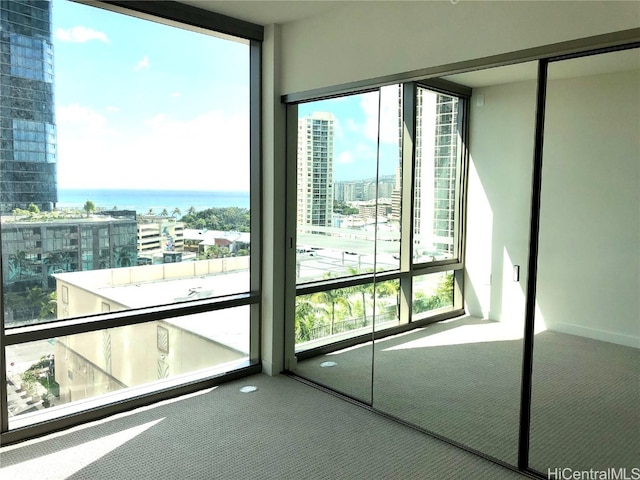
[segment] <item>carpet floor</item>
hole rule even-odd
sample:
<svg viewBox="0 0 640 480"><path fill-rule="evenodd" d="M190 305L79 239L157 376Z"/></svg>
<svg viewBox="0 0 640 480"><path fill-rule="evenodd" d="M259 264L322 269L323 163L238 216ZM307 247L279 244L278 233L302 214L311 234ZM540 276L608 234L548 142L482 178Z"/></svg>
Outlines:
<svg viewBox="0 0 640 480"><path fill-rule="evenodd" d="M198 479L465 479L492 480L525 478L519 474L310 386L285 376L271 377L259 374L192 395L160 403L61 432L0 449L0 477L13 480L26 479ZM257 386L253 393L240 393L240 388L247 385Z"/></svg>

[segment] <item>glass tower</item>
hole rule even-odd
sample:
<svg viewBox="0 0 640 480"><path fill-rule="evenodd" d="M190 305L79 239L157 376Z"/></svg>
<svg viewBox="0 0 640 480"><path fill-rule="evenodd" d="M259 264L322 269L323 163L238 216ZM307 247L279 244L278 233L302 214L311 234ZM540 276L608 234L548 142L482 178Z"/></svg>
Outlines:
<svg viewBox="0 0 640 480"><path fill-rule="evenodd" d="M53 84L53 49L51 41L51 1L0 0L0 214L10 213L17 208L27 209L32 202L42 211L49 211L53 209L57 200L56 151L56 135Z"/></svg>

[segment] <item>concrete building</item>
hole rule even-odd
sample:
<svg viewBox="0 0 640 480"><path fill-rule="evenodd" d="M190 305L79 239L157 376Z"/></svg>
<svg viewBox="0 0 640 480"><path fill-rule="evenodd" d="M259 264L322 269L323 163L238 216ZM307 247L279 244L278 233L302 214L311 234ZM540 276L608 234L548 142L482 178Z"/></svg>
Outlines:
<svg viewBox="0 0 640 480"><path fill-rule="evenodd" d="M2 261L7 267L3 269L4 306L5 322L10 323L32 321L41 314L33 309L40 309L39 304L23 305L22 299L28 297L30 289L37 288L44 294L55 291L54 274L63 272L86 271L136 265L136 236L137 224L135 218L122 217L118 218L100 214L89 217L66 218L52 214L40 214L39 216L29 217L3 216L1 225L2 233Z"/></svg>
<svg viewBox="0 0 640 480"><path fill-rule="evenodd" d="M215 312L202 319L202 315L192 315L174 319L152 322L58 338L54 343L55 378L60 386L60 395L57 404L62 404L106 394L123 388L161 381L215 365L229 366L246 360L248 356L249 336L249 323L238 319L238 312L230 316L228 312ZM236 293L247 289L249 280L249 257L237 257L193 262L56 274L58 307L62 319L120 311ZM128 348L133 342L138 346L134 349Z"/></svg>
<svg viewBox="0 0 640 480"><path fill-rule="evenodd" d="M182 251L184 247L184 224L175 220L174 218L142 215L137 215L138 227L138 252L141 254L157 251Z"/></svg>
<svg viewBox="0 0 640 480"><path fill-rule="evenodd" d="M334 160L334 137L335 119L331 113L316 112L309 116L299 120L298 131L298 162L297 167L298 211L297 215L298 225L331 226L334 196L333 166Z"/></svg>

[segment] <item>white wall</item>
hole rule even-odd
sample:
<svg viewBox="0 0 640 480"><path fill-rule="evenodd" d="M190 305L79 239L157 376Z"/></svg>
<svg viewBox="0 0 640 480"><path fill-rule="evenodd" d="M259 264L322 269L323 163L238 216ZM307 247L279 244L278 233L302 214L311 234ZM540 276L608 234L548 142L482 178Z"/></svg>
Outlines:
<svg viewBox="0 0 640 480"><path fill-rule="evenodd" d="M541 212L537 306L540 314L536 320L543 320L548 329L640 347L640 73L636 71L552 81L548 86ZM549 71L551 76L554 67L552 63Z"/></svg>
<svg viewBox="0 0 640 480"><path fill-rule="evenodd" d="M282 25L282 94L291 93L405 72L596 35L640 27L640 2L588 1L551 2L531 1L498 2L465 0L455 3L444 1L349 2L345 7L330 11L326 14Z"/></svg>
<svg viewBox="0 0 640 480"><path fill-rule="evenodd" d="M465 296L467 312L478 317L517 324L523 324L527 273L532 161L533 153L536 89L535 80L475 89L471 100L470 123L470 170L469 174L466 257ZM520 265L520 282L513 282L513 265ZM477 105L480 96L485 100L482 106Z"/></svg>
<svg viewBox="0 0 640 480"><path fill-rule="evenodd" d="M640 345L640 75L637 71L548 81L537 290L536 327L632 346ZM519 323L523 319L527 274L530 195L535 103L535 82L521 82L474 89L470 120L470 160L465 291L466 308L470 314L504 322ZM521 264L520 284L512 281L512 264ZM477 106L477 97L484 95L484 107Z"/></svg>

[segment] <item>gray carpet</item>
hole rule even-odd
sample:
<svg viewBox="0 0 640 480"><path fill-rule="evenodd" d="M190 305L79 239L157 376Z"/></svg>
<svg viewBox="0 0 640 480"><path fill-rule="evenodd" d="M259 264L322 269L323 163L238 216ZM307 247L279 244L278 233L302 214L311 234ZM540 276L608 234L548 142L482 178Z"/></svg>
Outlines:
<svg viewBox="0 0 640 480"><path fill-rule="evenodd" d="M471 328L473 333L496 323L466 317L461 319L431 326L378 342L375 349L374 387L371 391L371 345L310 359L298 364L297 374L366 401L372 400L373 407L514 465L518 462L517 455L522 357L522 340L447 342L428 342L435 334L451 340L458 327ZM640 350L565 334L546 331L536 335L533 385L530 466L544 473L548 468L567 467L578 469L617 467L637 467L640 462ZM330 360L336 362L336 367L322 368L321 363Z"/></svg>
<svg viewBox="0 0 640 480"><path fill-rule="evenodd" d="M47 437L0 449L1 460L0 477L14 479L173 479L391 479L508 479L523 478L518 474L290 378L258 375L223 385L203 394L195 394L176 401L166 402ZM258 391L251 393L240 393L240 386L257 385Z"/></svg>

